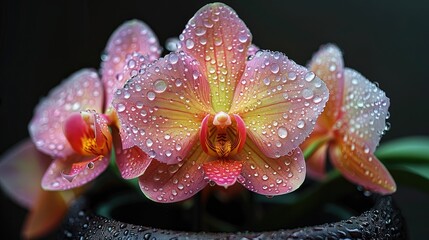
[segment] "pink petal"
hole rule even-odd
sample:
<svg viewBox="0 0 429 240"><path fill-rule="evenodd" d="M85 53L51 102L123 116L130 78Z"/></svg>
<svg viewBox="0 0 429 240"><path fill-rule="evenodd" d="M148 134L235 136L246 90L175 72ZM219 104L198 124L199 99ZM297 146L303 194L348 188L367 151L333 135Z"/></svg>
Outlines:
<svg viewBox="0 0 429 240"><path fill-rule="evenodd" d="M126 60L127 56L132 54L135 52L143 55L147 55L151 62L159 57L161 50L157 38L150 28L144 23L138 20L132 20L124 23L116 29L110 38L105 49L106 53L101 66L102 80L105 86L106 94L105 108L107 109L110 105L115 93L116 89L122 88L124 84L129 78L125 75L122 72L126 64L131 65L134 63Z"/></svg>
<svg viewBox="0 0 429 240"><path fill-rule="evenodd" d="M276 159L268 158L263 154L255 144L250 141L246 141L246 144L243 150L237 156L238 159L243 159L243 166L241 175L237 180L245 187L254 192L265 195L276 195L285 194L294 191L304 182L306 171L304 158L300 149L296 148L289 154Z"/></svg>
<svg viewBox="0 0 429 240"><path fill-rule="evenodd" d="M138 177L143 174L151 162L153 160L147 156L147 154L142 151L139 147L135 146L127 149L123 149L121 137L117 128L113 127L111 128L115 149L116 159L116 163L118 167L119 171L124 179L132 179Z"/></svg>
<svg viewBox="0 0 429 240"><path fill-rule="evenodd" d="M130 81L124 88L118 91L113 103L119 117L122 129L134 143L126 146L137 145L151 157L168 164L176 163L182 160L198 139L197 135L203 118L208 113L212 113L209 97L209 87L206 80L200 75L198 63L184 53L172 53L160 59Z"/></svg>
<svg viewBox="0 0 429 240"><path fill-rule="evenodd" d="M248 62L246 70L241 80L236 89L232 106L231 111L240 115L246 124L249 138L253 140L263 153L270 158L274 158L283 156L299 146L311 132L318 117L322 111L328 98L328 91L325 84L311 72L305 68L288 59L284 54L276 52L260 51Z"/></svg>
<svg viewBox="0 0 429 240"><path fill-rule="evenodd" d="M329 44L322 47L313 57L309 65L309 69L315 73L320 78L324 81L329 90L329 99L323 113L318 120L317 124L327 129L331 129L335 123L335 122L340 116L344 92L344 68L342 54L340 50L335 45Z"/></svg>
<svg viewBox="0 0 429 240"><path fill-rule="evenodd" d="M251 33L246 26L233 10L220 2L207 5L200 9L188 23L185 29L179 37L181 41L180 48L198 61L202 66L203 75L207 77L211 90L211 98L214 110L217 112L221 111L228 112L234 93L234 89L244 70L246 59L248 55L247 51L252 39Z"/></svg>
<svg viewBox="0 0 429 240"><path fill-rule="evenodd" d="M177 164L169 165L153 160L152 162L143 175L139 177L139 182L141 189L146 196L156 202L177 202L187 199L191 197L202 189L207 185L207 181L204 178L204 173L202 165L207 159L208 157L199 145L196 145L188 154L184 160Z"/></svg>
<svg viewBox="0 0 429 240"><path fill-rule="evenodd" d="M127 64L125 66L122 74L128 79L130 79L137 76L141 71L145 71L148 65L148 60L146 56L146 58L142 55L137 53L133 53L133 54L127 56L126 60ZM114 125L120 129L120 133L122 140L122 148L126 149L131 148L135 145L134 142L130 136L125 129L120 127L118 123L115 122ZM111 118L114 119L115 117Z"/></svg>
<svg viewBox="0 0 429 240"><path fill-rule="evenodd" d="M362 186L367 189L382 194L389 194L396 191L396 186L395 182L390 174L381 162L370 152L366 152L363 147L352 144L342 142L334 145L329 148L331 160L337 169L350 181Z"/></svg>
<svg viewBox="0 0 429 240"><path fill-rule="evenodd" d="M215 182L217 185L227 187L233 185L236 181L238 176L240 175L243 164L242 161L228 160L217 160L204 163L203 166L205 176L211 181Z"/></svg>
<svg viewBox="0 0 429 240"><path fill-rule="evenodd" d="M83 185L92 180L102 173L106 169L109 164L109 158L104 157L89 164L87 163L89 162L88 157L84 157L77 155L73 155L66 159L60 159L54 160L51 164L43 177L42 182L42 188L46 190L65 190L74 188ZM87 167L83 167L83 165L78 163L85 163Z"/></svg>
<svg viewBox="0 0 429 240"><path fill-rule="evenodd" d="M0 184L5 192L18 203L26 208L30 208L35 204L38 195L42 190L40 186L40 182L44 173L48 166L50 161L50 157L39 152L35 147L33 143L30 139L28 139L15 146L3 155L1 156L0 167Z"/></svg>
<svg viewBox="0 0 429 240"><path fill-rule="evenodd" d="M69 144L63 133L63 123L71 114L85 110L90 109L101 112L103 97L103 89L96 72L89 69L84 69L77 72L72 75L58 86L52 90L46 98L42 100L36 108L33 118L29 125L29 132L37 148L43 152L54 157L65 157L71 154L73 150Z"/></svg>
<svg viewBox="0 0 429 240"><path fill-rule="evenodd" d="M386 120L388 116L388 108L390 104L389 98L387 98L384 92L357 72L351 69L345 69L345 89L343 107L344 114L338 123L341 124L340 132L347 138L346 142L358 144L367 151L373 153L386 127Z"/></svg>
<svg viewBox="0 0 429 240"><path fill-rule="evenodd" d="M143 174L151 162L152 161L139 147L135 146L134 147L120 151L116 151L117 156L116 157L116 162L122 177L125 179L132 179L138 177Z"/></svg>

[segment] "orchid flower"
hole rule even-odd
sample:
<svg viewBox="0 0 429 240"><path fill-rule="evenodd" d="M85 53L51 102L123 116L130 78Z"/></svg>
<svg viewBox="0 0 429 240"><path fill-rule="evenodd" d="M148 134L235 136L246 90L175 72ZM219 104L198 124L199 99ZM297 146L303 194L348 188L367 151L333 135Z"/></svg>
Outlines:
<svg viewBox="0 0 429 240"><path fill-rule="evenodd" d="M135 67L136 61L144 62L153 60L159 57L160 49L156 37L147 25L137 20L133 20L125 23L116 30L110 38L107 45L101 68L101 81L96 71L89 69L83 69L74 74L54 89L50 93L36 108L34 116L29 125L30 134L37 148L41 151L51 156L54 160L50 165L42 180L42 188L48 190L65 190L80 186L92 180L104 171L109 164L110 154L114 144L116 149L116 160L120 171L124 179L141 175L147 165L146 156L139 149L122 150L119 137L115 112L111 107L111 100L116 89L121 87L132 74L136 74ZM123 167L131 165L135 166L133 171Z"/></svg>
<svg viewBox="0 0 429 240"><path fill-rule="evenodd" d="M263 195L276 195L288 193L299 187L305 178L305 162L299 146L310 133L328 98L328 91L324 83L313 73L289 59L281 52L259 51L248 60L248 51L252 38L250 31L233 10L224 4L214 3L205 6L196 13L180 36L180 47L178 52L171 53L153 63L124 85L123 89L118 90L113 103L121 123L123 144L127 147L137 146L153 159L143 175L139 176L139 184L144 194L152 200L160 202L175 202L189 198L210 183L226 187L238 182L248 189Z"/></svg>
<svg viewBox="0 0 429 240"><path fill-rule="evenodd" d="M310 63L309 68L327 84L330 92L330 98L321 116L318 120L314 131L301 147L311 153L307 160L308 174L317 178L323 178L325 174L326 151L328 151L332 164L349 180L369 190L384 194L393 193L396 189L395 182L387 170L374 154L375 149L386 126L385 121L388 115L389 100L383 91L356 71L348 68L344 68L341 51L335 45L328 45L323 47L315 54Z"/></svg>

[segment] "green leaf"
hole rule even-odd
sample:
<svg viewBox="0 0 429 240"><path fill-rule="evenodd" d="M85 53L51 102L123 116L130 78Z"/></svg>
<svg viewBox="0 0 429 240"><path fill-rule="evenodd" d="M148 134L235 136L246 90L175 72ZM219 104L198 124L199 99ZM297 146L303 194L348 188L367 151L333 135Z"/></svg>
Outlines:
<svg viewBox="0 0 429 240"><path fill-rule="evenodd" d="M403 184L423 190L429 193L429 164L397 164L389 168L389 170L396 182Z"/></svg>
<svg viewBox="0 0 429 240"><path fill-rule="evenodd" d="M378 158L384 163L389 164L408 163L429 164L429 137L421 136L412 136L414 137L409 137L397 139L386 143L382 144L375 153Z"/></svg>

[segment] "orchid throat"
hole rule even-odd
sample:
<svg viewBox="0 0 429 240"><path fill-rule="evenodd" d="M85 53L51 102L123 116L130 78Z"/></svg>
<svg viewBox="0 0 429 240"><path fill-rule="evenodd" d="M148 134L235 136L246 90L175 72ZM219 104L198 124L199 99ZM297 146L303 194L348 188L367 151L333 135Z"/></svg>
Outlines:
<svg viewBox="0 0 429 240"><path fill-rule="evenodd" d="M244 122L238 114L228 114L224 112L219 112L215 115L207 115L203 120L201 126L200 138L202 149L209 155L215 157L220 160L221 159L225 160L241 151L244 146L246 138L246 130Z"/></svg>

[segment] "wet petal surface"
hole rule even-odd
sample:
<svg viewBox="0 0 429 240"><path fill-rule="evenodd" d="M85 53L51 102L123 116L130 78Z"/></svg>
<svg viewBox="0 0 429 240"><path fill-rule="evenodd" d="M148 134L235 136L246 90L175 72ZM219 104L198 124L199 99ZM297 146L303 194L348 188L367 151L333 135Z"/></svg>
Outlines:
<svg viewBox="0 0 429 240"><path fill-rule="evenodd" d="M243 166L241 175L238 179L239 182L248 189L252 191L260 194L273 196L288 193L295 190L301 185L305 178L306 171L304 158L300 149L298 148L288 155L274 159L266 157L264 153L261 152L257 146L249 141L246 141L246 144L242 152L237 155L237 158L243 160Z"/></svg>
<svg viewBox="0 0 429 240"><path fill-rule="evenodd" d="M101 112L103 100L103 91L102 86L97 74L94 70L84 69L72 75L58 86L52 90L46 98L42 100L36 108L34 116L29 125L29 132L35 144L39 150L54 157L65 157L73 152L71 147L64 135L63 130L63 123L71 114L89 109Z"/></svg>
<svg viewBox="0 0 429 240"><path fill-rule="evenodd" d="M139 182L141 189L146 196L152 200L158 202L175 202L184 200L190 198L207 185L207 182L204 178L204 173L202 165L207 159L208 157L203 151L201 147L198 145L191 150L183 161L177 164L168 165L154 160L152 162L143 175L139 178Z"/></svg>
<svg viewBox="0 0 429 240"><path fill-rule="evenodd" d="M355 145L351 145L341 142L330 147L329 151L332 162L335 166L348 179L356 184L360 185L369 190L384 194L389 194L396 191L396 186L395 182L390 174L381 162L370 152L366 152L363 147Z"/></svg>
<svg viewBox="0 0 429 240"><path fill-rule="evenodd" d="M159 57L161 50L155 35L149 27L144 23L138 20L131 20L118 27L108 41L101 66L101 72L102 78L105 88L106 95L105 108L109 107L113 98L116 89L122 88L125 82L129 79L127 75L122 72L126 64L132 66L136 64L126 58L134 53L145 55L151 61L153 61Z"/></svg>
<svg viewBox="0 0 429 240"><path fill-rule="evenodd" d="M343 104L344 82L344 66L342 54L338 47L329 43L328 45L322 47L313 57L309 65L309 69L325 82L329 90L329 99L323 113L318 120L317 124L326 128L330 129L338 118L340 117L342 104Z"/></svg>
<svg viewBox="0 0 429 240"><path fill-rule="evenodd" d="M241 170L243 165L241 161L227 160L216 160L214 161L210 161L203 164L203 167L205 176L208 180L213 182L220 186L227 187L233 185L237 181L237 177L241 174Z"/></svg>
<svg viewBox="0 0 429 240"><path fill-rule="evenodd" d="M99 160L93 162L89 162L88 158L83 157L78 155L74 155L65 160L61 159L54 160L51 164L43 177L42 182L42 188L46 190L65 190L81 186L97 177L99 175L106 169L109 164L109 158L103 158ZM80 163L86 163L85 165L81 165Z"/></svg>
<svg viewBox="0 0 429 240"><path fill-rule="evenodd" d="M152 161L139 147L135 146L128 149L124 149L120 151L116 150L116 162L122 177L125 179L132 179L141 176L145 171L151 162Z"/></svg>
<svg viewBox="0 0 429 240"><path fill-rule="evenodd" d="M249 138L253 140L264 154L271 158L282 157L300 145L302 142L310 133L313 129L316 121L324 106L328 98L328 91L325 84L311 72L290 60L284 54L276 52L260 51L248 62L246 69L240 82L237 86L231 111L240 115L246 124Z"/></svg>
<svg viewBox="0 0 429 240"><path fill-rule="evenodd" d="M118 90L114 102L114 106L118 114L121 123L122 135L128 135L128 141L138 146L151 157L165 163L176 163L183 159L198 139L197 135L203 118L212 111L209 97L209 87L206 80L202 77L198 63L184 53L172 53L160 59L125 85L124 89Z"/></svg>
<svg viewBox="0 0 429 240"><path fill-rule="evenodd" d="M202 71L209 81L211 92L211 98L214 110L217 112L221 111L228 112L229 108L231 104L235 86L243 73L248 53L248 48L251 42L252 37L250 32L246 26L232 9L221 3L209 4L200 9L188 23L185 29L179 37L181 42L180 49L188 53L202 65Z"/></svg>
<svg viewBox="0 0 429 240"><path fill-rule="evenodd" d="M342 118L336 123L340 130L344 142L346 142L350 145L352 144L359 145L364 151L373 153L380 140L383 133L386 129L386 120L389 115L388 110L390 103L384 92L357 72L351 69L345 69L345 93L343 107L344 113Z"/></svg>

